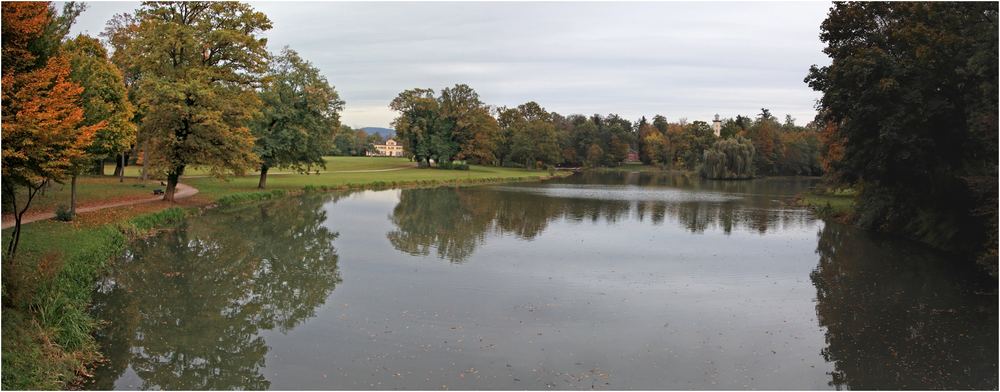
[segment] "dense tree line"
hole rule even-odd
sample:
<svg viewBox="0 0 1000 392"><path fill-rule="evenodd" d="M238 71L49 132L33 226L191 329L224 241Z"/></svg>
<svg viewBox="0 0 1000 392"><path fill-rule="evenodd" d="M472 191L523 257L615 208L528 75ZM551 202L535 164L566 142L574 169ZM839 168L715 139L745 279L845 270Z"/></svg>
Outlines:
<svg viewBox="0 0 1000 392"><path fill-rule="evenodd" d="M579 114L565 115L548 111L537 102L529 102L513 107L492 107L481 101L477 93L467 85L460 84L444 89L439 96L431 89L414 89L403 91L389 106L400 115L392 122L407 153L423 165L454 160L465 160L480 164L533 168L559 166L584 167L618 166L626 162L632 152L644 163L684 170L697 170L705 163L705 153L721 140L741 137L750 141L757 152L752 158L755 173L765 175L822 175L820 130L813 126L797 127L790 116L781 124L766 109L754 120L741 115L724 121L720 137L716 136L708 123L701 121L688 122L684 119L671 123L663 115L656 115L651 122L644 117L634 123L616 114L584 116ZM749 178L753 175L742 175L738 178Z"/></svg>
<svg viewBox="0 0 1000 392"><path fill-rule="evenodd" d="M367 152L374 150L373 144L383 144L385 141L377 132L370 135L363 129L355 129L346 125L342 125L334 132L333 145L329 152L329 155L340 156L365 156Z"/></svg>
<svg viewBox="0 0 1000 392"><path fill-rule="evenodd" d="M855 219L862 227L905 235L947 250L969 255L975 254L995 272L997 263L997 239L998 31L996 3L836 3L823 23L821 37L827 45L823 51L833 59L830 66L812 68L806 82L824 94L818 106L823 125L823 157L831 178L841 184L855 187L860 190Z"/></svg>

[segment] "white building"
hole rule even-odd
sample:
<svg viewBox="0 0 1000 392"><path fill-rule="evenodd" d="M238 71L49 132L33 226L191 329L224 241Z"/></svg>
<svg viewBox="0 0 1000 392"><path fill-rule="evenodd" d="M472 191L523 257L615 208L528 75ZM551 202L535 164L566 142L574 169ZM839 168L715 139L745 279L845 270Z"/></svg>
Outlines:
<svg viewBox="0 0 1000 392"><path fill-rule="evenodd" d="M384 144L374 144L375 151L367 151L366 154L368 156L383 156L400 157L404 156L403 147L397 142L393 139L389 138Z"/></svg>
<svg viewBox="0 0 1000 392"><path fill-rule="evenodd" d="M721 130L722 122L721 122L719 114L715 114L714 119L712 125L712 129L716 137L720 137L721 135Z"/></svg>

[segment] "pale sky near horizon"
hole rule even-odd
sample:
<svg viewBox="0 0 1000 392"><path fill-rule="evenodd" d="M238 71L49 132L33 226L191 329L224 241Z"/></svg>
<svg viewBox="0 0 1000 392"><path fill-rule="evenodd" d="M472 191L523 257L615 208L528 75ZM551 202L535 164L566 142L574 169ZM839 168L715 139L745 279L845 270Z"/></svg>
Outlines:
<svg viewBox="0 0 1000 392"><path fill-rule="evenodd" d="M830 6L829 2L788 3L736 2L529 3L525 2L368 2L249 2L272 19L274 28L265 33L272 53L287 45L318 67L346 102L342 123L356 127L369 126L388 127L396 114L387 108L390 101L403 89L422 87L438 90L462 82L474 88L487 105L512 106L534 100L549 110L565 114L616 113L631 120L660 113L672 121L682 118L708 121L716 112L723 117L757 114L763 106L779 117L790 114L802 125L815 117L815 101L821 96L802 82L811 64L829 65L818 29ZM71 33L99 34L112 15L136 10L138 2L89 2Z"/></svg>

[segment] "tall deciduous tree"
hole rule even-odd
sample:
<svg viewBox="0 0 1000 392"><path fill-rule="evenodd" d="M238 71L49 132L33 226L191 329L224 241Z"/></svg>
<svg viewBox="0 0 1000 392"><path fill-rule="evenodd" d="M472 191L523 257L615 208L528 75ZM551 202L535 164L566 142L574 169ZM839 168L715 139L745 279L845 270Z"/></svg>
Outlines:
<svg viewBox="0 0 1000 392"><path fill-rule="evenodd" d="M903 234L949 250L961 252L977 251L996 270L998 91L998 3L835 3L822 26L821 38L827 45L823 51L833 59L829 66L811 68L807 83L824 94L818 105L823 121L834 125L824 138L838 143L843 156L833 162L831 170L843 182L859 186L858 223L864 227Z"/></svg>
<svg viewBox="0 0 1000 392"><path fill-rule="evenodd" d="M559 163L561 155L555 125L552 121L551 114L535 102L528 102L515 108L505 109L501 112L502 123L509 141L509 160L523 165L528 168L534 168L540 163L544 165L553 165Z"/></svg>
<svg viewBox="0 0 1000 392"><path fill-rule="evenodd" d="M148 138L148 149L157 152L148 160L167 174L167 183L164 199L173 201L177 182L187 166L195 164L208 167L213 174L221 176L226 172L241 174L259 162L253 151L254 139L247 125L261 105L254 89L260 87L262 75L267 69L266 39L258 35L271 28L270 19L247 4L232 2L146 2L136 13L139 23L135 38L137 63L141 73L140 98L144 111L141 128Z"/></svg>
<svg viewBox="0 0 1000 392"><path fill-rule="evenodd" d="M254 121L253 132L256 139L255 152L261 159L259 189L265 188L268 170L274 167L289 167L302 172L314 165L326 167L322 156L331 149L335 129L339 128L339 114L344 104L335 90L313 65L299 56L295 51L286 47L272 62L267 84L259 95L264 105L260 116Z"/></svg>
<svg viewBox="0 0 1000 392"><path fill-rule="evenodd" d="M2 4L3 30L2 107L2 183L5 200L11 204L15 218L15 225L6 251L9 257L15 254L19 243L22 217L39 191L51 181L62 181L69 175L73 162L83 157L97 127L80 125L84 119L84 112L79 103L82 88L70 80L70 65L68 59L49 43L61 39L50 35L63 33L61 26L67 15L57 17L48 3L14 3L6 2ZM18 192L23 190L26 198L21 205L18 199Z"/></svg>
<svg viewBox="0 0 1000 392"><path fill-rule="evenodd" d="M65 44L64 49L70 61L71 68L70 79L82 87L81 101L84 111L84 118L80 125L98 127L83 162L75 162L72 177L70 210L75 215L76 199L76 177L96 160L100 166L105 158L121 156L135 141L136 127L131 121L134 113L120 72L116 66L109 61L106 50L96 38L80 35Z"/></svg>
<svg viewBox="0 0 1000 392"><path fill-rule="evenodd" d="M133 14L123 13L114 15L107 23L105 30L101 35L112 51L110 61L117 66L122 75L128 97L134 108L131 123L136 124L141 124L142 114L138 91L139 83L142 73L137 60L141 57L136 52L137 34L139 30L139 21ZM145 138L140 129L137 129L136 136L130 151L138 153L140 150L144 156L142 160L141 173L143 180L147 179L148 173L145 156L151 151L142 148ZM115 175L121 178L124 174L125 154L116 159ZM103 175L103 161L95 167L97 174Z"/></svg>
<svg viewBox="0 0 1000 392"><path fill-rule="evenodd" d="M459 147L456 159L471 160L477 163L493 164L496 160L495 150L499 131L499 127L496 120L490 113L490 108L481 101L478 94L470 86L458 83L454 87L443 89L439 98L441 114L451 128L451 135L453 140Z"/></svg>
<svg viewBox="0 0 1000 392"><path fill-rule="evenodd" d="M417 88L403 91L390 103L389 108L401 114L393 121L393 126L396 131L397 138L403 145L405 150L421 165L427 165L433 154L431 146L432 136L443 127L439 107L439 102L435 99L433 90Z"/></svg>

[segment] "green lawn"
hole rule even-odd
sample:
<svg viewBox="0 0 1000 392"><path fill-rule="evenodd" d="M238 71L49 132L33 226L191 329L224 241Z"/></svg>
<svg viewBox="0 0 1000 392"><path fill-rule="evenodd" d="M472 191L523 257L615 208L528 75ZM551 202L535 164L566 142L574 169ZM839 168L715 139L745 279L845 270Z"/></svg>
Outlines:
<svg viewBox="0 0 1000 392"><path fill-rule="evenodd" d="M856 191L849 189L839 189L831 190L817 189L817 190L806 192L799 196L799 204L805 206L809 207L822 216L843 219L850 215L854 209Z"/></svg>
<svg viewBox="0 0 1000 392"><path fill-rule="evenodd" d="M472 178L522 176L526 171L514 173L513 169L500 169L494 172L491 168L475 169L468 171L416 170L413 163L405 158L373 157L332 157L325 157L327 168L316 175L291 174L291 170L279 168L270 171L268 188L299 189L306 185L325 186L336 186L350 183L365 184L377 181L410 181L426 179L451 179L463 176ZM151 179L143 182L138 179L140 167L134 166L126 167L126 176L123 182L112 176L114 165L106 165L105 176L82 176L78 178L77 191L78 207L100 202L130 200L150 196L154 188L162 188L159 179ZM235 191L255 190L259 173L254 172L240 178L230 178L230 182L201 177L208 175L208 171L197 167L187 169L181 181L200 189L202 183L211 190L210 195L219 195ZM33 200L29 213L54 211L59 205L70 205L70 186L68 182L64 184L53 183ZM389 172L348 173L365 170L394 170ZM18 192L19 202L24 202L24 192ZM5 203L3 213L9 213L9 207ZM401 172L410 172L405 174L396 173L397 168ZM438 172L431 175L426 172Z"/></svg>
<svg viewBox="0 0 1000 392"><path fill-rule="evenodd" d="M381 170L412 166L415 164L406 158L386 157L363 157L341 156L328 156L323 158L326 163L326 169L318 168L320 172L362 170ZM185 169L185 176L191 176L210 175L209 171L204 168L196 166L192 166ZM135 177L139 176L141 172L141 166L126 166L125 176ZM105 166L105 174L109 176L114 173L115 164L108 162ZM273 168L271 172L288 172L292 170L280 168ZM256 169L251 174L259 173Z"/></svg>
<svg viewBox="0 0 1000 392"><path fill-rule="evenodd" d="M310 185L317 187L338 187L348 185L363 185L377 183L391 184L394 182L398 185L420 181L442 181L495 179L520 177L527 179L531 177L548 176L545 171L471 165L470 170L465 171L457 170L424 169L412 167L399 170L375 172L326 172L318 174L269 174L267 184L267 189L277 189L298 190ZM184 179L181 180L209 196L215 198L229 193L255 191L260 177L251 175L223 180L208 177ZM352 158L343 165L354 168L342 170L377 170L392 167L393 158Z"/></svg>

